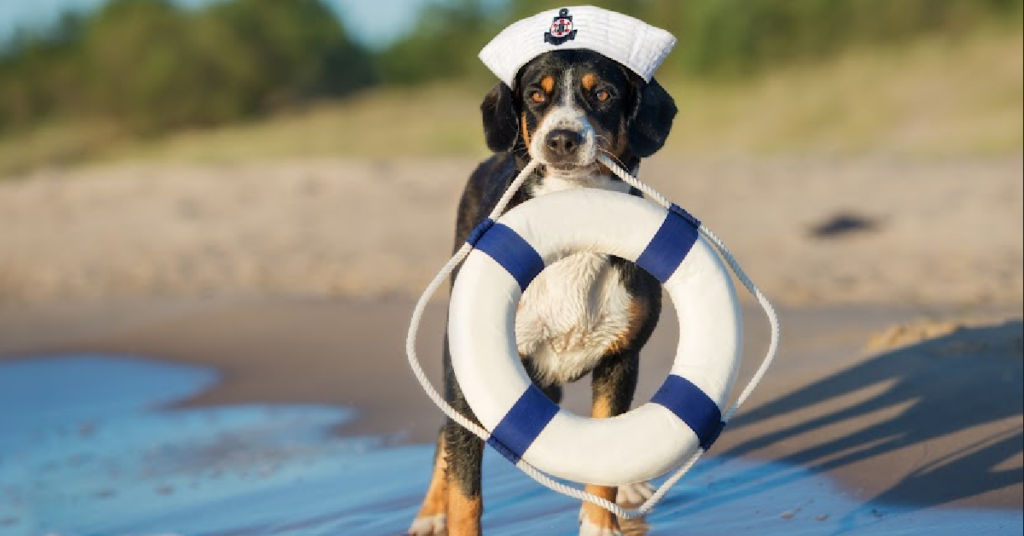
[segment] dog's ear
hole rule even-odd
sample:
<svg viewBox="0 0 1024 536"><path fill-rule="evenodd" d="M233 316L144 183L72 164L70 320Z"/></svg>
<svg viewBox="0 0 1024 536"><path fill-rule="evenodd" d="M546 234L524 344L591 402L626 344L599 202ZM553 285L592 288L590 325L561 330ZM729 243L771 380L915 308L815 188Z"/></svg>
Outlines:
<svg viewBox="0 0 1024 536"><path fill-rule="evenodd" d="M493 152L505 152L512 149L518 137L519 129L516 108L512 90L505 82L500 82L486 94L481 106L481 110L486 143Z"/></svg>
<svg viewBox="0 0 1024 536"><path fill-rule="evenodd" d="M673 99L653 77L650 82L645 84L641 81L642 87L638 88L636 106L629 124L628 137L632 153L639 157L649 157L663 146L669 134L677 109Z"/></svg>

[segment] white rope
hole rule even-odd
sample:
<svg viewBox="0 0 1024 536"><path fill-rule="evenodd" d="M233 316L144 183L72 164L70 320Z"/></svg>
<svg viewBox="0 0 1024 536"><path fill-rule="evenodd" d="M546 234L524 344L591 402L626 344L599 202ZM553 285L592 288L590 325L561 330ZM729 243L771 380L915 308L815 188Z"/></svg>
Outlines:
<svg viewBox="0 0 1024 536"><path fill-rule="evenodd" d="M484 441L489 440L489 432L451 407L431 384L420 364L416 351L418 332L426 305L447 278L472 250L473 246L466 242L441 269L427 287L414 308L406 343L407 358L414 374L429 397L448 417ZM597 505L613 513L620 519L633 519L643 516L652 509L664 496L692 467L706 450L699 448L636 510L627 510L611 501L558 481L534 467L522 459L515 465L540 484L558 493ZM735 403L723 414L722 421L727 422L747 399L762 379L775 357L777 351L780 330L776 313L767 299L744 272L722 241L701 223L699 230L715 247L723 257L735 275L759 302L767 315L771 328L771 341L763 362ZM599 155L601 162L626 183L641 191L647 197L668 210L672 204L652 188L637 179L605 155ZM490 220L496 221L522 184L540 164L535 160L529 163L511 183L489 216Z"/></svg>
<svg viewBox="0 0 1024 536"><path fill-rule="evenodd" d="M760 382L773 361L777 352L780 333L779 321L777 315L769 301L750 279L720 238L702 223L699 228L700 233L712 243L726 261L732 271L748 291L752 294L762 307L770 323L771 335L771 341L765 357L761 365L737 400L723 415L723 422L727 422L749 397ZM604 165L626 183L641 191L652 200L666 209L670 209L672 203L648 186L630 174L610 158L603 154L598 157Z"/></svg>
<svg viewBox="0 0 1024 536"><path fill-rule="evenodd" d="M428 302L452 272L465 258L474 247L467 242L459 249L438 273L421 296L414 309L407 338L406 349L409 364L424 390L434 403L450 418L485 441L490 434L480 426L462 415L448 404L432 385L421 367L416 351L416 344L423 313ZM496 220L525 180L540 164L536 161L531 161L520 173L510 185L489 216L490 220Z"/></svg>

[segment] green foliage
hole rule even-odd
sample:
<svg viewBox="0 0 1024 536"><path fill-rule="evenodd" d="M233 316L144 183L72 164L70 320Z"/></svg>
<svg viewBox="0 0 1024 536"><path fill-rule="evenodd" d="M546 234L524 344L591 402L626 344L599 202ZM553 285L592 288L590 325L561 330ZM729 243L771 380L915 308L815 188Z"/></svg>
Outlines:
<svg viewBox="0 0 1024 536"><path fill-rule="evenodd" d="M381 53L378 58L382 78L389 83L406 84L436 79L459 77L472 72L478 63L476 52L495 34L501 29L500 22L491 18L479 0L455 0L442 4L436 4L423 11L419 23L411 34Z"/></svg>
<svg viewBox="0 0 1024 536"><path fill-rule="evenodd" d="M341 96L373 82L374 72L369 54L351 42L333 13L318 0L234 0L213 4L203 10L185 11L166 0L113 0L89 18L67 17L46 36L19 36L0 62L0 131L26 126L53 116L98 117L121 125L138 134L153 134L184 126L209 125L237 120L322 97Z"/></svg>
<svg viewBox="0 0 1024 536"><path fill-rule="evenodd" d="M662 70L670 74L689 74L709 77L747 75L781 64L824 59L852 46L877 43L889 44L924 34L953 34L1000 18L1020 26L1022 0L596 0L590 3L640 18L672 32L681 41ZM513 21L559 5L546 0L510 0L506 8L496 13L483 9L480 2L464 0L453 6L449 4L429 9L414 33L382 54L388 68L382 70L385 80L409 83L457 75L473 77L486 75L475 53L504 26Z"/></svg>
<svg viewBox="0 0 1024 536"><path fill-rule="evenodd" d="M84 23L81 18L70 14L62 17L46 39L22 32L13 38L11 44L0 57L0 133L7 129L25 125L51 114L59 103L80 103L80 81L82 70L77 44L81 39Z"/></svg>
<svg viewBox="0 0 1024 536"><path fill-rule="evenodd" d="M344 96L375 83L406 85L453 78L494 80L476 58L477 51L509 22L558 5L546 0L510 0L496 8L493 0L437 0L423 11L418 25L407 37L374 55L352 42L332 12L319 0L223 0L195 10L184 10L169 0L113 0L91 15L67 15L45 33L20 33L0 48L0 135L21 132L52 120L86 119L136 134L156 134L183 127L221 124L261 115L318 99ZM596 0L592 3L640 18L672 31L681 41L662 69L664 74L709 77L744 76L780 65L821 60L854 46L878 43L889 44L924 34L954 35L997 19L1020 27L1023 0Z"/></svg>
<svg viewBox="0 0 1024 536"><path fill-rule="evenodd" d="M668 68L701 75L748 74L779 64L823 59L853 45L876 44L888 45L923 34L938 33L953 35L993 18L1020 15L1021 0L689 0L666 20L667 27L682 39L679 53L672 58Z"/></svg>

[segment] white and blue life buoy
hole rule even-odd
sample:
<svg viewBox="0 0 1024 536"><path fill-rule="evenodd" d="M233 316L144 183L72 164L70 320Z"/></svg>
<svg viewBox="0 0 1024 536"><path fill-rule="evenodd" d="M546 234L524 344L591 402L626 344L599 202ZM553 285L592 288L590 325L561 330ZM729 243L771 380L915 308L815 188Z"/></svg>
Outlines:
<svg viewBox="0 0 1024 536"><path fill-rule="evenodd" d="M454 371L465 396L479 422L491 434L487 442L514 463L525 462L552 475L581 483L619 485L649 480L677 468L699 449L707 449L722 430L723 415L740 363L742 351L742 321L736 291L722 261L698 230L699 222L674 204L669 210L645 200L615 192L582 189L549 194L523 203L494 222L489 220L475 230L469 242L475 248L464 261L454 285L450 302L448 335ZM544 267L580 250L614 255L634 262L661 281L674 304L679 320L679 344L671 372L651 401L620 416L604 419L577 416L552 403L529 379L518 354L514 331L517 306L524 290Z"/></svg>

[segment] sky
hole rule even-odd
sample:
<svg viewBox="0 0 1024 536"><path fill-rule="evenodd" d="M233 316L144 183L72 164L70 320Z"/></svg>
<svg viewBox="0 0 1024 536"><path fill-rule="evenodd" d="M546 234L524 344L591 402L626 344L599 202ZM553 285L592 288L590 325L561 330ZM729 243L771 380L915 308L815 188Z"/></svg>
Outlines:
<svg viewBox="0 0 1024 536"><path fill-rule="evenodd" d="M443 0L322 0L338 12L350 34L365 45L376 48L387 45L412 28L420 10L429 4L443 2ZM20 26L38 27L54 20L61 13L69 9L88 10L103 4L107 0L0 0L0 43ZM218 0L172 0L181 5L198 6Z"/></svg>

